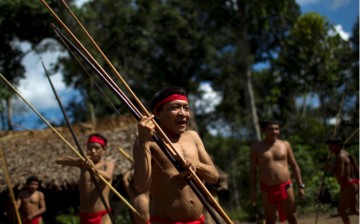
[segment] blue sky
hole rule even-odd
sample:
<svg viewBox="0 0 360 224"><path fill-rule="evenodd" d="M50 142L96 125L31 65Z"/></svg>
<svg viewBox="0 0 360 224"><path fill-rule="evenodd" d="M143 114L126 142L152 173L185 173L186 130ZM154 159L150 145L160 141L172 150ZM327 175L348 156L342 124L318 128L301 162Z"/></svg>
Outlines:
<svg viewBox="0 0 360 224"><path fill-rule="evenodd" d="M47 78L45 77L41 62L43 61L46 67L49 68L56 60L57 53L51 52L39 56L31 53L25 57L23 62L26 67L26 79L22 81L18 89L22 96L36 108L47 120L59 123L59 119L63 120L61 112L53 94ZM359 0L297 0L297 3L300 5L302 13L312 12L316 12L323 16L327 17L332 24L336 26L337 31L346 39L351 35L352 29L359 14ZM15 107L20 109L20 113L14 114L14 122L17 126L16 129L38 129L46 127L46 126L38 117L22 100L18 99L14 103ZM78 94L70 88L66 87L62 81L61 74L55 74L51 77L54 85L61 98L64 105L71 98L78 97ZM86 0L78 0L79 5ZM209 90L209 94L211 95L211 90ZM25 45L24 47L30 47Z"/></svg>
<svg viewBox="0 0 360 224"><path fill-rule="evenodd" d="M352 28L359 14L359 0L296 0L301 7L301 12L303 13L312 12L316 12L328 18L331 23L335 25L340 24L346 33L352 33Z"/></svg>

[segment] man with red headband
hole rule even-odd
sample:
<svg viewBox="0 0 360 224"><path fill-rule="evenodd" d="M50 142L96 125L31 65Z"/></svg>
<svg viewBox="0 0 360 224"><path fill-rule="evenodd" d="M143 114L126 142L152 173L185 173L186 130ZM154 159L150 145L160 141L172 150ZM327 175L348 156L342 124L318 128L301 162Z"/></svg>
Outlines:
<svg viewBox="0 0 360 224"><path fill-rule="evenodd" d="M113 160L103 160L106 153L106 149L107 139L99 134L95 133L88 137L87 146L87 158L85 162L77 157L62 156L55 161L59 164L69 166L78 167L81 169L79 182L80 204L80 211L79 215L81 224L110 224L111 222L110 218L94 184L89 171L93 166L97 171L107 182L111 183L113 178L114 162ZM110 189L108 185L101 181L98 181L99 187L102 191L103 196L109 208L109 197Z"/></svg>
<svg viewBox="0 0 360 224"><path fill-rule="evenodd" d="M349 209L351 215L359 215L358 201L359 187L359 177L358 162L355 161L354 157L350 155L348 151L345 148L341 137L335 137L328 138L326 142L330 151L335 154L335 158L330 168L334 175L337 181L340 186L340 194L338 208L339 215L340 215L344 224L350 224L350 220L346 210Z"/></svg>
<svg viewBox="0 0 360 224"><path fill-rule="evenodd" d="M177 223L198 224L205 223L203 212L203 205L190 187L186 182L184 178L191 178L188 171L179 172L153 139L154 131L159 131L155 129L154 119L172 143L176 150L186 160L185 168L189 167L195 171L198 177L209 184L215 184L218 180L218 173L199 136L195 131L187 129L190 116L189 102L185 91L179 87L170 87L157 92L153 97L150 106L153 115L148 117L142 117L138 124L138 137L134 144L133 150L134 162L134 176L135 189L139 192L145 192L150 190L151 198L151 215L150 220L152 224L167 223Z"/></svg>
<svg viewBox="0 0 360 224"><path fill-rule="evenodd" d="M262 203L267 224L276 224L276 210L278 210L279 220L281 222L285 222L286 220L291 224L297 224L297 219L295 215L295 199L289 166L297 182L298 195L301 199L304 195L304 188L305 186L302 181L300 170L294 156L291 145L286 141L279 139L280 131L279 123L274 120L269 120L261 123L261 129L266 138L259 142L255 143L252 147L250 155L250 175L249 179L250 185L250 200L255 207L256 205L256 188L257 168L259 168L259 175Z"/></svg>

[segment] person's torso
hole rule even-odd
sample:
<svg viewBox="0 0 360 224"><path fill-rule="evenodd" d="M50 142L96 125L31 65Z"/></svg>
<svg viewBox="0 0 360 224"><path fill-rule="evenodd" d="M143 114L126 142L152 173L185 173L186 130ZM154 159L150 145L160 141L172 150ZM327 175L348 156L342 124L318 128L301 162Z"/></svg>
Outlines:
<svg viewBox="0 0 360 224"><path fill-rule="evenodd" d="M39 191L37 191L33 192L23 191L21 195L21 209L23 216L28 216L33 214L39 210L40 208L40 204L41 196Z"/></svg>
<svg viewBox="0 0 360 224"><path fill-rule="evenodd" d="M290 179L290 174L288 166L288 148L287 144L283 141L278 139L272 144L268 144L264 141L257 144L256 149L257 156L259 168L259 174L260 182L269 185L277 185L285 182Z"/></svg>
<svg viewBox="0 0 360 224"><path fill-rule="evenodd" d="M335 158L333 164L333 173L337 180L339 184L341 184L353 178L354 178L351 172L352 165L351 162L349 158L349 153L344 150L341 150L339 154L335 156Z"/></svg>
<svg viewBox="0 0 360 224"><path fill-rule="evenodd" d="M182 220L186 219L193 220L198 218L202 214L203 206L198 198L186 182L184 178L178 176L179 172L177 170L167 157L155 143L151 147L153 157L152 160L152 169L153 169L151 186L150 186L152 210L151 214L155 214L165 218L177 219ZM191 135L189 135L185 132L179 139L178 141L173 144L177 151L184 159L189 158L193 160L199 160L198 150L194 140Z"/></svg>
<svg viewBox="0 0 360 224"><path fill-rule="evenodd" d="M99 193L90 174L90 172L86 170L81 170L81 172L79 182L80 205L80 211L83 212L93 212L100 211L105 209L105 207L99 195ZM107 204L109 205L108 197L109 197L110 188L100 179L94 174L96 180L104 198ZM106 162L104 161L103 160L101 166L97 167L98 170L106 170ZM109 183L111 184L111 180Z"/></svg>

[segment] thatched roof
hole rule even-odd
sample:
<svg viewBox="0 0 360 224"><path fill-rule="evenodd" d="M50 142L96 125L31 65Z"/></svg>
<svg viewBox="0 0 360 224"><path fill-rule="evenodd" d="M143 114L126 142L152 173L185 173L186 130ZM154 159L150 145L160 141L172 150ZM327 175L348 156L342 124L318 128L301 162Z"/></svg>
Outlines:
<svg viewBox="0 0 360 224"><path fill-rule="evenodd" d="M42 181L42 187L55 188L60 189L68 186L77 184L80 172L78 168L61 166L55 163L56 158L63 155L77 156L56 133L51 129L43 129L45 130L15 131L0 132L0 141L6 160L12 186L22 187L29 176L34 175L38 176ZM115 176L121 175L131 167L131 163L120 154L117 148L121 147L131 155L131 150L135 137L136 130L135 119L127 119L121 118L109 118L98 121L94 129L91 125L79 124L73 126L74 131L83 150L85 150L87 136L94 132L98 132L108 138L107 154L107 158L112 157L115 161L116 166L114 173ZM76 145L72 138L71 134L67 127L60 127L55 129L76 149ZM0 170L0 192L7 189L2 167Z"/></svg>

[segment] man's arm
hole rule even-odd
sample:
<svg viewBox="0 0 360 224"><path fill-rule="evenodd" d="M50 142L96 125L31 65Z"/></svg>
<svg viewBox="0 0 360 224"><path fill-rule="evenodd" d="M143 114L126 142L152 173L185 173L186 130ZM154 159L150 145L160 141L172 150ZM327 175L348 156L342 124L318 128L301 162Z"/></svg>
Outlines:
<svg viewBox="0 0 360 224"><path fill-rule="evenodd" d="M288 150L288 162L291 168L292 173L294 176L298 184L299 194L299 196L303 197L305 192L304 191L303 183L301 175L301 172L299 167L294 156L292 148L290 144L286 141L284 141Z"/></svg>
<svg viewBox="0 0 360 224"><path fill-rule="evenodd" d="M97 165L95 165L95 167L97 171L97 173L101 175L106 181L111 181L113 177L114 165L114 160L110 160L105 162L105 170L98 169Z"/></svg>
<svg viewBox="0 0 360 224"><path fill-rule="evenodd" d="M257 162L258 164L257 158L255 146L252 146L250 153L250 161L249 180L250 190L249 194L250 200L253 205L256 205L256 186L257 168Z"/></svg>
<svg viewBox="0 0 360 224"><path fill-rule="evenodd" d="M139 193L145 192L149 190L152 178L152 166L151 159L152 161L151 153L152 135L155 125L152 120L153 116L148 117L142 117L138 125L138 137L135 142L133 146L134 170L133 176L134 180L134 185L135 190Z"/></svg>
<svg viewBox="0 0 360 224"><path fill-rule="evenodd" d="M137 139L134 144L133 148L134 166L134 171L133 176L134 180L135 190L139 192L140 193L148 191L150 187L152 176L152 170L151 155L150 151L149 142L141 142L141 141Z"/></svg>
<svg viewBox="0 0 360 224"><path fill-rule="evenodd" d="M15 205L17 209L20 209L21 205L21 203L22 191L20 191L18 195L18 197L15 202Z"/></svg>
<svg viewBox="0 0 360 224"><path fill-rule="evenodd" d="M189 160L190 164L195 165L194 169L199 177L201 179L206 181L207 183L212 184L216 184L219 178L219 174L214 164L209 155L206 151L205 147L198 134L194 131L188 131L189 133L193 138L195 142L197 149L198 149L199 161L191 160L191 158L185 158L185 160Z"/></svg>

